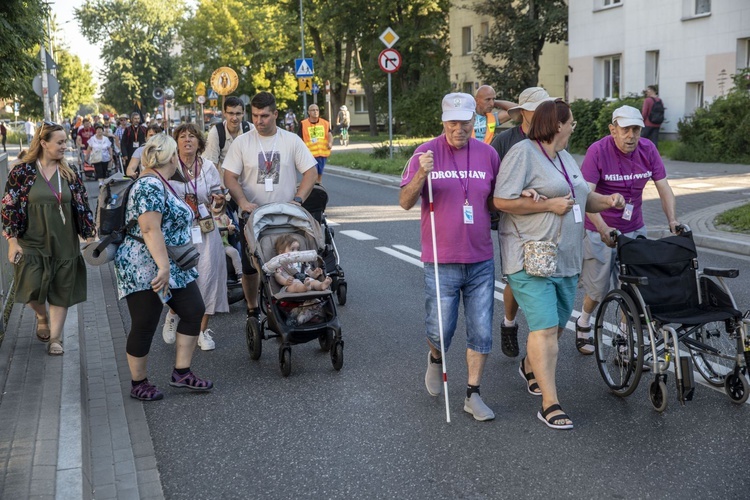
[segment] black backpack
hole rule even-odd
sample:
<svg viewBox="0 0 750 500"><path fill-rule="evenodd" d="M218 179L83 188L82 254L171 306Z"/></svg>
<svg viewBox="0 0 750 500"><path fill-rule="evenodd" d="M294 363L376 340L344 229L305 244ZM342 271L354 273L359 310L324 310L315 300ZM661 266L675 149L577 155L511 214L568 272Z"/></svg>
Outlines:
<svg viewBox="0 0 750 500"><path fill-rule="evenodd" d="M665 108L662 101L652 98L654 102L649 114L648 119L650 122L656 125L659 125L663 123L664 119Z"/></svg>
<svg viewBox="0 0 750 500"><path fill-rule="evenodd" d="M226 140L226 131L223 121L221 124L217 124L216 126L219 139L219 151L223 150ZM241 123L242 133L247 133L250 129L250 123L243 120Z"/></svg>
<svg viewBox="0 0 750 500"><path fill-rule="evenodd" d="M129 195L135 180L125 177L118 178L114 177L109 179L100 188L97 204L96 215L96 223L101 241L94 251L95 258L110 244L120 245L124 239L126 232L136 225L137 219L126 222L126 210Z"/></svg>

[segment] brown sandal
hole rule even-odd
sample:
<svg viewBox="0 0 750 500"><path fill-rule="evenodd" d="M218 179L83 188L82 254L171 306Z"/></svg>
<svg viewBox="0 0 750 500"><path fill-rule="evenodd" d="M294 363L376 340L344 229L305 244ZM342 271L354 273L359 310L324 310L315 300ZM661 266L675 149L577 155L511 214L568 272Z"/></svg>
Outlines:
<svg viewBox="0 0 750 500"><path fill-rule="evenodd" d="M36 335L39 341L46 343L50 341L50 334L49 319L46 315L43 319L43 321L37 317Z"/></svg>
<svg viewBox="0 0 750 500"><path fill-rule="evenodd" d="M50 341L47 347L47 351L48 355L53 356L58 356L64 353L63 347L61 339L50 340Z"/></svg>

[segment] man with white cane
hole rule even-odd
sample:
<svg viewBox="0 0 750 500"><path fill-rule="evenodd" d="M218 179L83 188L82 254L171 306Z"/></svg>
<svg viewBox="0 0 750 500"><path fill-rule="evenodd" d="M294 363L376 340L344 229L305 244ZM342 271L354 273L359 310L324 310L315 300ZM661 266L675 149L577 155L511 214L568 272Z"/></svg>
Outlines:
<svg viewBox="0 0 750 500"><path fill-rule="evenodd" d="M475 100L470 94L455 93L444 96L442 103L444 134L418 147L405 172L401 182L400 205L407 210L411 209L421 195L421 257L424 267L427 342L429 350L425 384L430 395L438 396L447 385L442 354L448 351L456 329L460 301L462 297L466 321L468 381L464 410L481 421L494 419L494 413L481 399L479 388L486 359L492 347L492 328L495 276L488 201L492 196L500 164L499 157L493 148L471 137L474 123Z"/></svg>

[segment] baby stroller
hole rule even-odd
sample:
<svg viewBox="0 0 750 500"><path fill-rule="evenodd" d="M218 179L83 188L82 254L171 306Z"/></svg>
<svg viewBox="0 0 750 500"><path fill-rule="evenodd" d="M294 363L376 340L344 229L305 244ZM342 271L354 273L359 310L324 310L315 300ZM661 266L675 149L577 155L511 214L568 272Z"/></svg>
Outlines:
<svg viewBox="0 0 750 500"><path fill-rule="evenodd" d="M322 257L324 259L328 276L332 278L331 289L337 294L338 305L345 305L347 298L347 284L345 278L344 271L341 267L337 250L333 237L334 235L333 231L328 224L324 213L328 202L328 196L327 192L323 186L319 184L315 184L313 189L308 197L302 205L315 219L321 226L324 232L325 240L325 245Z"/></svg>
<svg viewBox="0 0 750 500"><path fill-rule="evenodd" d="M260 359L263 339L280 338L279 359L282 375L286 377L291 373L291 346L317 339L323 351L329 351L334 369L339 370L343 367L343 340L331 289L298 293L284 292L274 277L273 268L268 265L276 255L275 242L282 234L292 234L300 245L301 254L316 261L316 266L326 271L325 262L320 256L325 246L325 240L319 224L303 207L289 203L270 203L254 210L244 230L253 263L261 276L259 303L262 314L261 319L254 316L248 317L246 328L247 347L252 360ZM266 334L267 329L273 333Z"/></svg>
<svg viewBox="0 0 750 500"><path fill-rule="evenodd" d="M698 268L697 253L689 228L683 226L679 235L653 240L641 237L634 239L616 234L621 287L609 292L601 304L595 323L595 351L598 368L605 382L616 395L623 397L630 395L637 387L645 364L653 369L654 378L649 387L649 398L655 409L661 413L667 406L666 392L667 372L673 360L678 398L681 404L692 399L694 391L693 368L712 386L722 387L734 403L741 404L747 401L750 389L746 376L750 358L750 344L747 337L748 314L741 314L724 279L738 277L738 269Z"/></svg>

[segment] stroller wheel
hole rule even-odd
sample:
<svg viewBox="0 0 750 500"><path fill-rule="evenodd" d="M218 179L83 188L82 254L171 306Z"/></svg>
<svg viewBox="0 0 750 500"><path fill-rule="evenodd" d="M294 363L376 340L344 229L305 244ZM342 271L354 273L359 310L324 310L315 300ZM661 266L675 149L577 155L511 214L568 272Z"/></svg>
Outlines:
<svg viewBox="0 0 750 500"><path fill-rule="evenodd" d="M322 351L326 352L330 351L333 344L334 338L334 334L332 330L327 330L322 334L318 338L320 346Z"/></svg>
<svg viewBox="0 0 750 500"><path fill-rule="evenodd" d="M650 384L649 391L649 398L655 410L661 413L667 408L667 392L666 385L663 381L656 379Z"/></svg>
<svg viewBox="0 0 750 500"><path fill-rule="evenodd" d="M741 404L746 402L750 393L750 388L747 380L743 374L738 370L736 370L726 376L724 385L725 391L729 397L734 403Z"/></svg>
<svg viewBox="0 0 750 500"><path fill-rule="evenodd" d="M252 316L247 319L246 326L246 340L249 354L252 360L257 360L261 357L262 349L262 343L261 328L257 317Z"/></svg>
<svg viewBox="0 0 750 500"><path fill-rule="evenodd" d="M347 284L344 282L340 282L337 288L336 292L337 296L338 304L342 306L346 304L347 298Z"/></svg>
<svg viewBox="0 0 750 500"><path fill-rule="evenodd" d="M335 370L340 371L343 365L343 342L338 340L333 346L330 352L332 364Z"/></svg>
<svg viewBox="0 0 750 500"><path fill-rule="evenodd" d="M291 372L291 348L287 347L280 346L279 357L281 372L284 377L288 377Z"/></svg>

